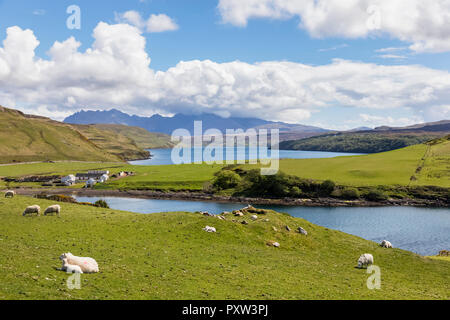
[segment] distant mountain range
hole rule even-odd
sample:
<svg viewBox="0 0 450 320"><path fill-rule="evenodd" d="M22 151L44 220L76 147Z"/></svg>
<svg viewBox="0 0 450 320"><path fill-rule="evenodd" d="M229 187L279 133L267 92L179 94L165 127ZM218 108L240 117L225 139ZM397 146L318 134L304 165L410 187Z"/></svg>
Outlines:
<svg viewBox="0 0 450 320"><path fill-rule="evenodd" d="M279 129L282 135L288 133L292 135L292 133L297 133L297 138L326 133L328 130L317 127L298 124L291 124L279 122L268 121L256 118L239 118L235 117L225 118L212 114L191 115L177 114L172 117L165 117L157 114L150 117L144 117L133 115L129 115L118 110L114 109L107 111L80 111L66 118L63 122L74 124L119 124L140 127L152 132L156 132L170 134L175 130L181 128L188 130L193 134L193 127L194 121L202 121L204 130L215 128L225 132L226 129L241 129L246 130L251 128L260 129Z"/></svg>

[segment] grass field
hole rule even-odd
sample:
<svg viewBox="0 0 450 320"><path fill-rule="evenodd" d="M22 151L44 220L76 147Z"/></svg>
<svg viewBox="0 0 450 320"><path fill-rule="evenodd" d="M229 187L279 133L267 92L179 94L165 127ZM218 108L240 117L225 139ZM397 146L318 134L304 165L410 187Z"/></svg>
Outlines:
<svg viewBox="0 0 450 320"><path fill-rule="evenodd" d="M24 197L9 199L0 197L0 206L0 299L297 299L450 299L448 285L450 278L449 262L425 258L399 249L382 249L375 243L353 236L314 225L304 220L272 212L253 222L247 216L238 220L247 219L251 224L232 223L230 217L225 221L192 213L172 213L143 215L62 203L62 217L22 217L21 213L26 205L39 204L43 209L53 202ZM68 251L78 255L95 257L99 264L101 273L81 275L81 290L71 290L66 287L67 274L55 269L60 267L59 254ZM361 253L372 253L376 264L381 268L381 290L369 290L366 285L367 271L354 268ZM300 225L310 233L306 236L284 230L284 225L288 225L294 230ZM210 234L201 230L207 225L214 226L218 232ZM278 241L282 247L276 248L267 246L266 241ZM263 222L263 218L268 218L270 222Z"/></svg>
<svg viewBox="0 0 450 320"><path fill-rule="evenodd" d="M450 188L450 142L447 137L431 145L423 144L383 153L359 156L342 157L326 159L284 159L280 161L280 170L288 174L310 179L321 181L330 179L341 185L360 186L417 186L437 186ZM136 175L118 180L110 180L107 184L97 185L96 188L113 189L144 190L148 189L169 190L202 190L204 183L212 180L216 172L222 169L224 165L191 164L193 165L140 166L126 165L118 163L100 163L63 162L54 164L50 163L23 164L0 166L0 176L21 176L35 174L49 175L54 174L66 174L93 169L108 169L113 173L124 170L135 172ZM249 168L254 167L246 164L244 167Z"/></svg>

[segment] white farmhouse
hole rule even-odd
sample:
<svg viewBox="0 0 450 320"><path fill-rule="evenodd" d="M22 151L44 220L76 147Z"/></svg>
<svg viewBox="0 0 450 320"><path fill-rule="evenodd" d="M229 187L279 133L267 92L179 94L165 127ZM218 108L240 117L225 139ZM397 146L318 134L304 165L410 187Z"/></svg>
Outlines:
<svg viewBox="0 0 450 320"><path fill-rule="evenodd" d="M103 174L99 179L98 182L100 183L104 183L109 180L109 176L107 174Z"/></svg>
<svg viewBox="0 0 450 320"><path fill-rule="evenodd" d="M67 185L65 186L70 186L76 183L76 178L73 174L69 175L65 177L61 178L61 183Z"/></svg>
<svg viewBox="0 0 450 320"><path fill-rule="evenodd" d="M97 182L97 181L91 178L92 179L87 180L86 184L86 188L90 188L90 187L92 188Z"/></svg>

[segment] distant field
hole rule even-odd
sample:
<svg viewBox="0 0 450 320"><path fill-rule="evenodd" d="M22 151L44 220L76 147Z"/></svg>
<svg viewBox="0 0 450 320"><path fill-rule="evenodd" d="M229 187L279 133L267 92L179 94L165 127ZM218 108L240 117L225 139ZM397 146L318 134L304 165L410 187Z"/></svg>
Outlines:
<svg viewBox="0 0 450 320"><path fill-rule="evenodd" d="M271 299L292 300L315 299L449 299L448 280L450 276L449 262L430 259L399 249L383 249L376 243L340 232L317 226L305 220L270 211L255 221L250 221L248 212L243 218L225 217L226 221L193 213L164 213L145 215L64 203L60 203L62 210L61 217L22 217L21 213L26 206L36 204L44 208L55 203L49 201L25 197L6 199L0 194L0 287L0 299L55 299L59 300L136 299ZM95 258L99 262L100 274L81 274L81 290L68 290L66 283L69 275L55 269L60 267L59 255L66 252ZM373 254L376 265L381 268L381 290L369 290L366 285L369 274L364 270L355 268L359 256L365 252ZM214 226L218 233L208 233L202 230L207 225ZM294 231L300 226L307 230L309 235L303 236ZM266 246L267 241L278 241L280 248ZM286 224L293 229L290 233L285 228ZM249 225L240 224L245 218Z"/></svg>
<svg viewBox="0 0 450 320"><path fill-rule="evenodd" d="M377 154L358 156L331 158L333 159L310 159L292 160L288 159L280 161L280 170L286 173L304 178L323 180L329 179L342 184L360 186L387 185L408 185L411 177L414 173L419 163L419 161L427 149L426 145L417 145L403 149ZM437 179L434 183L436 185L450 184Z"/></svg>
<svg viewBox="0 0 450 320"><path fill-rule="evenodd" d="M380 185L423 186L429 185L450 188L450 141L446 138L433 145L420 144L402 149L378 154L322 159L288 159L280 161L280 170L288 174L321 181L330 179L339 184L355 186L376 186ZM204 183L212 180L216 172L222 169L224 165L191 164L187 165L143 166L125 165L118 163L78 163L60 163L52 164L46 163L0 166L0 176L19 176L35 174L67 174L90 169L102 169L107 168L114 173L122 170L136 172L135 176L110 181L106 184L98 185L95 188L114 189L137 189L144 190L148 189L169 190L202 190ZM251 168L255 166L244 165L245 168Z"/></svg>
<svg viewBox="0 0 450 320"><path fill-rule="evenodd" d="M96 189L118 189L141 190L153 189L164 190L202 190L205 182L212 180L215 172L219 171L223 167L220 165L205 165L188 164L186 165L144 166L131 166L120 167L120 170L131 171L135 172L135 176L110 181L106 184L96 185Z"/></svg>

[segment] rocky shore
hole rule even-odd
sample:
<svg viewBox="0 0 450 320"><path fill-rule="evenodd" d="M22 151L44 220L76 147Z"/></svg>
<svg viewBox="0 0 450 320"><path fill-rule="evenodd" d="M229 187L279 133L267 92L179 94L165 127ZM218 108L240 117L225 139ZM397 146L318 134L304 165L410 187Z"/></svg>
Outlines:
<svg viewBox="0 0 450 320"><path fill-rule="evenodd" d="M173 200L206 201L229 203L238 203L262 205L283 205L294 206L317 207L370 207L393 206L433 207L450 207L449 203L440 200L420 199L393 199L377 202L372 202L364 200L345 200L333 198L320 198L302 199L288 198L278 199L256 198L239 197L215 195L199 192L166 192L146 190L131 190L127 191L115 190L75 189L41 189L23 188L15 190L17 194L32 196L40 194L56 195L54 194L99 197L121 197L150 199Z"/></svg>

